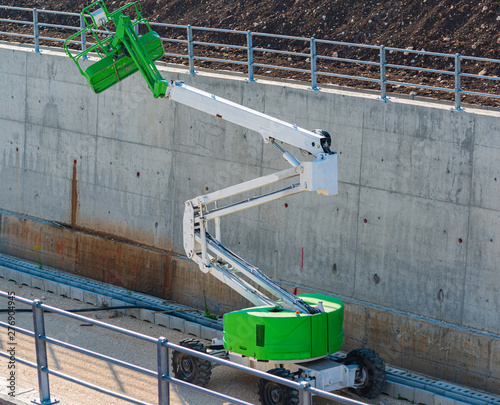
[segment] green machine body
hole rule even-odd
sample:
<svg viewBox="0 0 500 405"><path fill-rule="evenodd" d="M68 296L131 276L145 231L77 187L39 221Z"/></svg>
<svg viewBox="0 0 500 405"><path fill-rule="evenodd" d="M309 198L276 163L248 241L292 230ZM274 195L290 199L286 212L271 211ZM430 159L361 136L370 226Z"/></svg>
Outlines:
<svg viewBox="0 0 500 405"><path fill-rule="evenodd" d="M343 324L344 305L340 299L320 294L303 294L298 296L311 306L316 306L321 300L325 312L313 314L306 314L284 308L264 306L244 309L225 314L223 319L224 331L223 343L226 350L260 360L291 361L296 361L320 358L339 351L342 346L344 333Z"/></svg>

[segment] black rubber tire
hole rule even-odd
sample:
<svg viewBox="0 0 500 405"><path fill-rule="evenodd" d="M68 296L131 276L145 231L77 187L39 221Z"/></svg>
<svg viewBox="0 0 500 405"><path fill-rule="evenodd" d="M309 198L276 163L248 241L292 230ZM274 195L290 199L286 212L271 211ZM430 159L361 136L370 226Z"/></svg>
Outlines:
<svg viewBox="0 0 500 405"><path fill-rule="evenodd" d="M172 360L173 372L175 377L184 381L192 383L201 386L205 386L209 383L212 373L213 364L209 360L204 360L175 350L173 351ZM207 351L204 345L199 341L195 339L186 339L180 342L181 346L204 353Z"/></svg>
<svg viewBox="0 0 500 405"><path fill-rule="evenodd" d="M258 389L260 401L263 405L288 405L299 404L299 391L293 388L262 378L259 382ZM283 368L278 368L267 371L271 374L292 380L294 379L294 374Z"/></svg>
<svg viewBox="0 0 500 405"><path fill-rule="evenodd" d="M345 365L355 364L359 366L358 370L356 372L355 386L351 390L361 397L369 398L373 398L381 394L386 382L386 378L385 365L377 353L369 349L362 348L351 351L344 360Z"/></svg>

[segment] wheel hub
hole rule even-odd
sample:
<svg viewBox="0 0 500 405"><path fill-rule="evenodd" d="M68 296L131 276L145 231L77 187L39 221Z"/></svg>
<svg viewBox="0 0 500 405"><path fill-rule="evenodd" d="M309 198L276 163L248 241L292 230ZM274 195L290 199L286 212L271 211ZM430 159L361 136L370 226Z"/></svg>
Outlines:
<svg viewBox="0 0 500 405"><path fill-rule="evenodd" d="M271 400L277 404L282 402L283 397L281 389L279 387L275 387L271 390L270 394Z"/></svg>
<svg viewBox="0 0 500 405"><path fill-rule="evenodd" d="M193 364L190 358L188 357L184 357L181 362L182 370L185 375L189 375L192 373L193 369Z"/></svg>
<svg viewBox="0 0 500 405"><path fill-rule="evenodd" d="M358 368L359 367L356 373L355 383L356 387L361 388L362 388L367 384L368 378L367 370L359 364Z"/></svg>

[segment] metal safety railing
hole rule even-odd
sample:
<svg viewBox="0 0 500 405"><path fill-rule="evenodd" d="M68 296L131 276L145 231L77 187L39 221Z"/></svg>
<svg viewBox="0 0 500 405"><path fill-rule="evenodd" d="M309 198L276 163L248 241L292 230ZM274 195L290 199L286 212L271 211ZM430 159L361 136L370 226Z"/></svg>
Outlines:
<svg viewBox="0 0 500 405"><path fill-rule="evenodd" d="M158 383L158 405L170 405L170 384L179 385L235 404L252 405L249 402L214 391L204 387L198 386L171 376L170 364L171 350L178 351L225 366L296 389L299 393L300 405L312 405L312 395L316 395L333 400L340 404L351 405L366 405L365 403L317 389L306 381L298 382L289 380L244 366L233 362L171 343L164 337L155 338L100 321L44 304L39 299L31 300L20 297L8 292L0 291L0 297L8 298L7 322L0 321L0 327L6 328L8 332L4 346L7 352L0 352L0 356L8 359L37 369L39 397L41 405L47 405L56 403L50 393L49 375L53 375L68 381L135 404L147 405L147 402L104 388L49 367L47 343L105 361L157 379ZM49 312L97 326L156 345L157 357L157 371L152 370L47 336L45 328L45 312ZM17 348L17 343L12 343L17 332L34 338L34 347L36 355L36 363L20 358L15 355ZM32 306L33 332L15 325L15 301ZM9 346L13 347L12 351Z"/></svg>
<svg viewBox="0 0 500 405"><path fill-rule="evenodd" d="M461 109L462 95L479 96L489 98L500 98L497 85L492 85L488 92L470 91L463 88L463 78L480 80L484 88L490 83L500 82L499 75L486 75L483 71L479 74L463 72L463 64L469 61L495 65L494 71L500 71L500 59L482 58L457 54L450 54L392 47L370 45L320 39L281 35L248 31L222 29L150 22L150 26L182 30L184 39L161 37L164 42L172 44L181 44L185 47L182 53L167 52L165 56L188 59L189 73L195 74L195 61L214 62L233 65L246 66L249 81L255 81L254 68L285 70L309 75L312 90L319 90L318 79L322 77L330 77L368 82L372 82L379 87L381 99L387 100L387 86L403 86L454 94L454 105L457 110ZM0 10L14 10L33 13L31 21L16 20L0 18L0 23L33 25L33 34L24 34L1 30L0 34L34 39L35 52L40 52L40 40L63 42L65 39L40 36L40 27L76 30L84 28L84 21L81 14L5 6L0 6ZM439 58L445 64L451 69L437 69L393 63L388 63L388 54L410 55ZM377 54L377 60L365 60L321 54L318 51L318 45L371 50ZM436 86L422 83L415 83L402 79L394 80L393 77L409 71L446 76L453 80L453 87ZM330 72L318 68L318 64L326 61L333 63L342 63L348 66L369 66L379 70L377 75L367 76ZM299 52L254 46L255 39L267 38L278 40L299 41L308 51ZM195 55L195 50L201 47L236 50L245 54L246 58L239 60L226 58ZM282 55L292 58L302 58L308 69L289 66L255 62L257 54L261 60L267 55ZM40 13L65 15L79 18L79 26L70 26L39 22ZM195 33L233 35L239 36L239 44L195 40ZM87 48L86 36L82 33L80 41L71 41L75 44L80 44L82 51Z"/></svg>

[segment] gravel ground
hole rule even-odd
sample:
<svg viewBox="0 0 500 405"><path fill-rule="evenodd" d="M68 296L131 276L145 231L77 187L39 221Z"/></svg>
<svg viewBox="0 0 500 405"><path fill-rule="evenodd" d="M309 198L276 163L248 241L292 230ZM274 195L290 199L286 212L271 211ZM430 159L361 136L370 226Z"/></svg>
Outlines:
<svg viewBox="0 0 500 405"><path fill-rule="evenodd" d="M46 335L64 341L153 370L156 370L156 349L155 345L77 320L62 317L51 313L45 315ZM157 379L63 348L49 344L48 349L49 367L66 374L147 402L156 403ZM257 392L258 378L222 366L215 368L208 388L254 403L259 403ZM82 315L154 337L164 336L174 344L192 336L109 310L105 311L83 313ZM121 404L126 402L75 384L54 376L50 376L51 397L60 400L60 404ZM92 305L33 288L0 278L0 290L9 292L13 291L16 295L30 299L41 299L45 304L64 309L77 309L93 307ZM36 370L16 362L16 398L27 403L38 397ZM171 404L198 404L211 405L228 403L196 392L186 388L171 386ZM35 353L33 339L18 332L15 337L16 347L16 357L35 362ZM29 307L16 302L15 325L31 330L33 329L31 313L23 313L18 310ZM1 380L0 393L7 395L8 360L0 357L0 372ZM409 404L409 402L390 398L384 394L369 403L383 405ZM0 350L4 352L10 342L7 330L0 328ZM332 402L315 396L313 401L315 405L324 405ZM0 297L0 308L7 308L7 300ZM7 313L0 316L4 322L7 318Z"/></svg>

